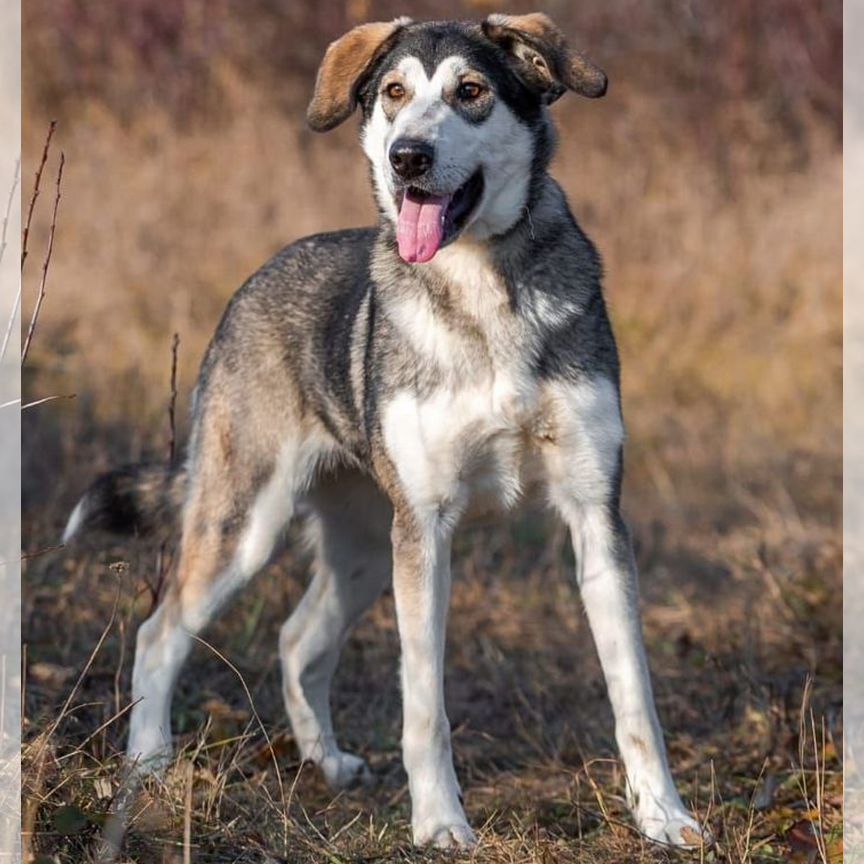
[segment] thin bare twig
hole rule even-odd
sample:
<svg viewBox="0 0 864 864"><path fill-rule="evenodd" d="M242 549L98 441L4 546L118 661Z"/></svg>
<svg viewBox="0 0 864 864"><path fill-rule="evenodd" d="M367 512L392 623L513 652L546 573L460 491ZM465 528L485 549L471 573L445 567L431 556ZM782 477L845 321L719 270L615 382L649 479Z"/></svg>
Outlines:
<svg viewBox="0 0 864 864"><path fill-rule="evenodd" d="M194 775L194 761L190 759L187 765L184 816L183 847L183 864L192 864L191 842L192 828L192 810Z"/></svg>
<svg viewBox="0 0 864 864"><path fill-rule="evenodd" d="M7 231L13 202L20 178L20 158L16 162L13 182L7 202L2 231L2 239L0 239L0 263L1 265L7 245ZM20 281L9 319L0 352L0 361L4 358L21 302L21 285Z"/></svg>
<svg viewBox="0 0 864 864"><path fill-rule="evenodd" d="M177 376L178 356L180 340L179 334L175 332L172 341L172 357L170 383L170 395L168 408L169 428L170 435L169 440L169 466L173 468L175 463L176 447L176 426L175 421L177 393Z"/></svg>
<svg viewBox="0 0 864 864"><path fill-rule="evenodd" d="M62 399L72 399L76 398L77 394L60 394L46 397L24 404L21 408L22 411L45 403ZM21 402L20 397L0 404L0 409L20 405Z"/></svg>
<svg viewBox="0 0 864 864"><path fill-rule="evenodd" d="M39 166L36 172L33 192L31 196L28 208L28 213L23 232L22 237L21 268L23 273L24 264L27 256L27 250L29 234L36 202L40 192L40 186L43 170L48 157L51 141L56 128L56 121L51 120L43 149Z"/></svg>
<svg viewBox="0 0 864 864"><path fill-rule="evenodd" d="M18 288L11 313L8 322L2 345L2 349L0 349L0 361L4 358L18 314L21 302L22 290L22 282L19 280Z"/></svg>
<svg viewBox="0 0 864 864"><path fill-rule="evenodd" d="M174 468L176 457L176 415L178 358L180 341L179 334L175 332L172 341L172 353L170 379L170 389L168 405L169 436L168 453L169 468ZM162 593L170 563L170 557L167 553L167 542L162 541L157 555L155 573L155 584L148 579L146 581L151 594L151 615L157 606Z"/></svg>
<svg viewBox="0 0 864 864"><path fill-rule="evenodd" d="M56 183L55 197L47 249L42 269L42 275L38 295L26 338L22 351L21 363L23 368L30 347L45 295L47 278L55 238L57 215L61 194L61 187L62 177L65 161L65 154L61 151L60 159Z"/></svg>
<svg viewBox="0 0 864 864"><path fill-rule="evenodd" d="M262 733L271 757L279 790L283 813L288 814L288 805L277 756L270 737L258 713L250 690L240 670L226 657L210 643L193 633L192 638L203 645L216 655L238 678L249 702L250 710ZM287 822L283 822L283 846L287 850Z"/></svg>
<svg viewBox="0 0 864 864"><path fill-rule="evenodd" d="M808 675L805 680L801 708L799 714L798 759L799 763L797 767L798 783L807 812L807 820L819 859L825 864L829 861L824 826L824 776L825 762L824 758L825 738L824 717L822 721L822 736L821 747L818 740L812 701L813 679ZM808 743L809 736L814 749L814 768L812 772L815 782L815 799L811 798L807 776L806 762ZM820 753L823 759L820 763Z"/></svg>
<svg viewBox="0 0 864 864"><path fill-rule="evenodd" d="M65 548L65 544L58 545L41 548L33 552L27 553L23 553L15 559L0 560L0 567L8 566L12 560L19 562L32 559Z"/></svg>
<svg viewBox="0 0 864 864"><path fill-rule="evenodd" d="M7 245L7 234L12 205L20 177L20 158L16 160L13 181L9 194L2 227L2 235L0 235L0 263L2 263Z"/></svg>
<svg viewBox="0 0 864 864"><path fill-rule="evenodd" d="M49 742L69 712L71 705L99 652L114 625L121 597L122 583L118 582L118 586L110 618L75 683L62 706L57 717L44 733L34 743L35 756L32 758L36 766L36 789L41 788ZM27 799L23 821L22 839L25 853L24 860L28 861L32 860L32 843L39 804L36 799L36 795L32 794Z"/></svg>
<svg viewBox="0 0 864 864"><path fill-rule="evenodd" d="M20 561L28 560L65 548L65 544L55 545L41 548L33 552L27 553L23 553L20 557Z"/></svg>
<svg viewBox="0 0 864 864"><path fill-rule="evenodd" d="M58 757L58 762L62 762L78 755L83 752L86 746L103 731L133 709L141 699L134 701L123 707L101 724L80 744L75 747L75 749Z"/></svg>
<svg viewBox="0 0 864 864"><path fill-rule="evenodd" d="M89 673L91 667L113 627L122 595L122 583L118 578L117 589L109 619L88 658L74 685L70 691L57 717L49 727L43 738L42 745L43 749L64 720L84 680Z"/></svg>

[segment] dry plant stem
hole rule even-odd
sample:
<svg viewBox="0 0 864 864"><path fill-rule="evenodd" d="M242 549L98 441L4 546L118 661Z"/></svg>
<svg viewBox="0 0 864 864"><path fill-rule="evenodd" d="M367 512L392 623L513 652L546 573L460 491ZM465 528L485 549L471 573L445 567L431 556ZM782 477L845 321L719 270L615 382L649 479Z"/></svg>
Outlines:
<svg viewBox="0 0 864 864"><path fill-rule="evenodd" d="M35 769L32 773L33 779L24 800L21 836L22 842L22 858L24 862L32 862L35 858L32 848L39 805L39 800L44 783L45 763L47 759L47 753L44 744L34 759Z"/></svg>
<svg viewBox="0 0 864 864"><path fill-rule="evenodd" d="M192 864L191 843L192 811L192 804L194 777L194 761L190 760L187 765L186 780L186 792L184 812L183 855L183 864Z"/></svg>
<svg viewBox="0 0 864 864"><path fill-rule="evenodd" d="M7 239L8 225L10 217L12 204L20 178L20 157L15 164L13 179L8 198L2 226L2 235L0 235L0 263L2 263L7 245Z"/></svg>
<svg viewBox="0 0 864 864"><path fill-rule="evenodd" d="M287 821L288 805L282 780L278 759L270 737L256 709L251 692L241 672L220 652L212 645L197 635L192 634L194 639L212 651L238 678L249 702L251 712L261 731L270 753L279 789L282 811L285 815L283 819L283 844L286 851L288 847L288 826Z"/></svg>
<svg viewBox="0 0 864 864"><path fill-rule="evenodd" d="M817 845L817 849L823 864L829 864L828 853L824 821L825 815L824 804L825 792L825 757L826 733L824 716L820 717L820 738L817 742L815 719L811 705L809 713L815 764L816 804L818 815L818 822L814 829ZM822 754L822 760L820 763L820 754Z"/></svg>
<svg viewBox="0 0 864 864"><path fill-rule="evenodd" d="M23 405L21 410L26 410L46 403L62 399L75 399L78 394L60 394L41 398L37 400L32 401Z"/></svg>
<svg viewBox="0 0 864 864"><path fill-rule="evenodd" d="M823 824L824 812L824 761L820 764L820 752L824 753L825 740L824 717L822 721L822 739L821 750L817 739L815 719L811 701L813 682L809 675L805 682L799 719L798 755L799 759L798 771L801 794L808 814L808 820L812 828L814 840L819 859L824 864L829 864ZM815 800L811 800L805 763L808 740L811 735L814 752ZM816 812L816 819L811 818L814 811Z"/></svg>
<svg viewBox="0 0 864 864"><path fill-rule="evenodd" d="M45 297L47 277L55 238L57 214L61 195L61 185L65 159L65 155L61 152L56 184L56 189L47 249L42 268L42 275L38 295L26 338L22 351L21 363L23 368L32 341L41 308Z"/></svg>
<svg viewBox="0 0 864 864"><path fill-rule="evenodd" d="M169 460L169 464L172 468L175 464L176 448L176 421L177 379L177 373L179 346L180 342L179 334L175 332L172 341L172 358L170 382L170 394L168 410L169 426L169 448L168 452Z"/></svg>
<svg viewBox="0 0 864 864"><path fill-rule="evenodd" d="M62 722L69 710L72 703L107 637L114 625L121 597L122 584L118 581L117 590L111 615L77 680L64 703L58 715L44 735L42 745L43 751L48 742Z"/></svg>
<svg viewBox="0 0 864 864"><path fill-rule="evenodd" d="M176 454L176 411L177 389L177 372L180 340L179 334L175 332L172 339L172 354L170 380L170 390L168 406L169 435L168 456L169 466L174 467ZM161 596L170 562L170 556L166 555L167 545L164 541L160 545L156 561L156 580L154 584L147 580L151 595L151 604L150 615L154 612Z"/></svg>
<svg viewBox="0 0 864 864"><path fill-rule="evenodd" d="M0 265L2 263L7 245L7 233L12 204L20 178L20 159L17 159L16 165L3 222L2 233L0 240ZM18 288L11 313L9 317L0 353L0 362L4 358L21 302L21 284L19 280Z"/></svg>
<svg viewBox="0 0 864 864"><path fill-rule="evenodd" d="M32 552L24 553L20 556L20 561L28 560L40 557L51 552L57 551L64 548L64 544L59 544L40 548Z"/></svg>
<svg viewBox="0 0 864 864"><path fill-rule="evenodd" d="M115 713L100 725L78 745L70 752L58 757L58 762L62 762L70 759L85 752L85 747L102 732L130 711L137 703L137 701L128 704Z"/></svg>
<svg viewBox="0 0 864 864"><path fill-rule="evenodd" d="M34 792L27 797L22 834L24 861L33 861L32 842L38 808L37 795L43 784L44 769L49 742L67 714L74 699L114 624L121 596L121 585L118 583L114 604L110 617L75 684L72 688L57 717L41 736L33 760L36 765L36 782Z"/></svg>
<svg viewBox="0 0 864 864"><path fill-rule="evenodd" d="M42 398L28 403L21 406L21 411L60 399L75 399L77 394L62 394ZM0 405L0 409L2 409L16 405L20 405L21 401L20 398L7 401Z"/></svg>
<svg viewBox="0 0 864 864"><path fill-rule="evenodd" d="M36 202L40 192L41 177L48 157L51 141L56 128L56 121L53 120L50 122L39 166L36 172L33 192L29 201L28 212L22 236L21 268L23 273L24 264L27 256L28 242L31 224Z"/></svg>
<svg viewBox="0 0 864 864"><path fill-rule="evenodd" d="M764 776L769 763L767 759L764 759L755 783L753 792L750 797L747 812L747 822L743 838L744 848L741 858L744 863L752 860L752 835L755 819L755 805L756 795Z"/></svg>

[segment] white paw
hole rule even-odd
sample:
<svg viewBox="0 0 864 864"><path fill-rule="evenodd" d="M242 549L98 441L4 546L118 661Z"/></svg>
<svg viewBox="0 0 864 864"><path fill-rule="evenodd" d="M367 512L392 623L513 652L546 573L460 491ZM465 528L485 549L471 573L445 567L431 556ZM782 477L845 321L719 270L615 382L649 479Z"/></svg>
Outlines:
<svg viewBox="0 0 864 864"><path fill-rule="evenodd" d="M679 802L665 802L654 799L649 807L640 807L635 815L636 821L642 833L655 842L678 847L699 848L710 846L713 842L711 834L696 821L690 814L685 811Z"/></svg>
<svg viewBox="0 0 864 864"><path fill-rule="evenodd" d="M320 760L319 765L330 788L337 791L362 786L372 785L374 778L365 760L352 754L340 751L324 757Z"/></svg>
<svg viewBox="0 0 864 864"><path fill-rule="evenodd" d="M476 844L476 837L465 819L439 822L431 821L413 829L413 843L418 846L432 845L437 848L444 849L471 848Z"/></svg>

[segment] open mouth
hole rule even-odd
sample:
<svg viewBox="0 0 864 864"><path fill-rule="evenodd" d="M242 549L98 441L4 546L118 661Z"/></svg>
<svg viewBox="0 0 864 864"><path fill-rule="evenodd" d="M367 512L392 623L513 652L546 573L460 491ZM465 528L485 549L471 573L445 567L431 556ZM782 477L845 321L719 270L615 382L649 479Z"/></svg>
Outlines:
<svg viewBox="0 0 864 864"><path fill-rule="evenodd" d="M408 263L425 263L431 260L440 248L457 237L467 224L482 196L484 184L482 171L478 170L467 182L453 193L440 196L409 185L397 195L398 216L397 225L397 240L400 257Z"/></svg>

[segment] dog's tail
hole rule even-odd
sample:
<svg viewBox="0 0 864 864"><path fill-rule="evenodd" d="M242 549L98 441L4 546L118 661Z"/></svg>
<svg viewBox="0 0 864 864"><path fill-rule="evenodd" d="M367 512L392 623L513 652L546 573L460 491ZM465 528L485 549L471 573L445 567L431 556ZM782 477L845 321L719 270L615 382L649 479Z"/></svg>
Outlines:
<svg viewBox="0 0 864 864"><path fill-rule="evenodd" d="M142 464L120 468L99 477L79 500L68 521L63 536L64 545L74 537L93 530L101 530L116 534L145 536L169 530L176 522L185 497L187 485L187 471L181 467L174 469L164 465Z"/></svg>

